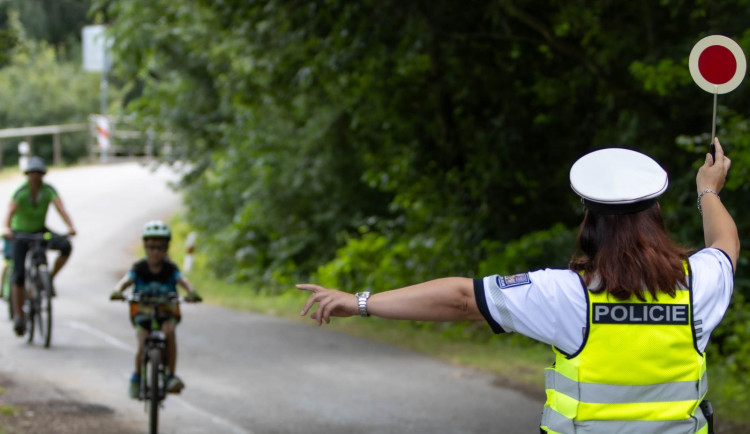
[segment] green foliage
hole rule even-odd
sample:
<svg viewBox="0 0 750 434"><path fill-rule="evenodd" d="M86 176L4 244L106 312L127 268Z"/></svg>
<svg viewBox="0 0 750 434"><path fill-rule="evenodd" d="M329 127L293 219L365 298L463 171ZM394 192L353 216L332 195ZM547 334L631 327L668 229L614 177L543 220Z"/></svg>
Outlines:
<svg viewBox="0 0 750 434"><path fill-rule="evenodd" d="M694 136L705 130L697 120L710 114L710 102L690 80L685 61L693 42L712 25L731 35L745 29L734 17L745 12L740 6L722 2L688 8L676 4L616 5L606 2L554 2L541 17L531 3L506 1L470 7L449 2L307 2L304 8L287 1L225 2L144 1L96 2L95 7L111 15L119 77L132 85L129 108L147 129L173 132L196 166L186 183L193 223L216 244L215 269L219 275L239 280L315 272L319 265L347 253L347 244L362 234L373 232L388 240L388 249L430 242L440 267L431 273L470 275L485 258L487 242L500 245L556 223L571 228L580 216L566 181L569 164L583 152L604 146L627 145L656 155L672 173L681 173L698 157L695 152L677 152L673 143L680 134ZM403 260L386 274L414 278L428 276ZM673 188L689 191L690 179L676 176ZM355 280L370 280L370 267ZM741 110L741 99L731 101Z"/></svg>
<svg viewBox="0 0 750 434"><path fill-rule="evenodd" d="M12 52L18 41L18 26L13 21L8 4L0 2L0 69L9 63Z"/></svg>
<svg viewBox="0 0 750 434"><path fill-rule="evenodd" d="M9 65L0 70L0 99L3 103L0 107L0 124L4 127L14 127L48 125L72 123L86 123L89 114L98 111L99 99L99 79L96 75L84 74L77 63L57 62L54 48L43 42L23 41L14 51ZM72 162L87 154L87 132L61 135L61 143L65 159ZM33 139L34 152L50 161L52 156L52 136L40 136ZM7 163L15 164L16 153L14 149L6 146L6 152L10 158L3 160ZM114 97L117 91L112 91Z"/></svg>
<svg viewBox="0 0 750 434"><path fill-rule="evenodd" d="M692 82L692 78L686 65L675 65L674 59L662 59L655 65L648 65L639 61L633 62L630 66L630 70L633 76L637 81L641 82L644 90L648 92L652 92L660 96L667 96L671 93L678 91Z"/></svg>
<svg viewBox="0 0 750 434"><path fill-rule="evenodd" d="M710 387L709 398L714 404L715 408L720 408L727 419L735 421L748 421L750 390L747 378L747 373L750 368L750 312L750 305L747 301L747 297L736 292L729 310L713 334L708 350ZM742 287L747 288L749 282L738 282ZM731 432L744 432L744 430L737 430Z"/></svg>
<svg viewBox="0 0 750 434"><path fill-rule="evenodd" d="M91 0L6 0L10 8L17 10L20 21L23 26L26 38L37 41L44 41L56 48L57 53L67 60L73 60L80 61L80 56L72 57L72 53L78 53L80 45L82 27L88 23L88 11L91 5Z"/></svg>
<svg viewBox="0 0 750 434"><path fill-rule="evenodd" d="M82 74L79 66L71 63L60 63L56 61L54 49L42 42L36 43L28 41L14 53L11 65L0 70L0 98L4 103L0 108L0 124L13 127L85 122L89 113L96 112L98 107L99 79L96 75Z"/></svg>
<svg viewBox="0 0 750 434"><path fill-rule="evenodd" d="M82 73L79 59L72 61L61 60L62 45L54 46L42 39L38 40L29 37L27 26L38 24L34 19L39 17L24 8L43 5L39 1L17 4L17 2L0 3L0 48L4 57L0 59L0 99L3 103L0 107L0 127L5 128L87 122L88 115L99 110L99 77L95 74ZM87 154L88 132L62 134L60 138L64 160L74 162ZM32 139L34 153L52 161L52 136L39 136ZM3 146L4 163L15 165L18 157L14 147ZM39 19L54 27L69 16L52 14ZM71 26L68 31L80 32L79 23L67 22L63 26ZM112 100L118 97L117 88L112 88L109 93ZM70 50L76 45L72 41L69 45ZM85 6L86 2L77 2Z"/></svg>
<svg viewBox="0 0 750 434"><path fill-rule="evenodd" d="M395 244L384 235L376 232L371 232L358 237L351 238L344 246L337 251L335 259L318 268L316 278L321 284L344 288L353 292L365 289L380 291L443 276L446 271L454 268L455 256L448 254L439 255L435 252L445 251L444 245L450 243L449 236L435 238L423 236L417 236L407 240L403 240Z"/></svg>
<svg viewBox="0 0 750 434"><path fill-rule="evenodd" d="M550 229L530 233L510 243L504 243L489 241L484 244L487 251L486 259L479 264L479 275L501 274L506 275L544 268L566 268L567 264L573 253L572 247L575 243L575 231L567 228L560 224L556 224Z"/></svg>
<svg viewBox="0 0 750 434"><path fill-rule="evenodd" d="M730 374L742 377L750 368L750 306L743 294L735 294L732 302L733 306L725 316L722 322L713 335L712 347L719 354L726 357L725 361L725 367ZM737 399L750 398L750 391L746 391Z"/></svg>

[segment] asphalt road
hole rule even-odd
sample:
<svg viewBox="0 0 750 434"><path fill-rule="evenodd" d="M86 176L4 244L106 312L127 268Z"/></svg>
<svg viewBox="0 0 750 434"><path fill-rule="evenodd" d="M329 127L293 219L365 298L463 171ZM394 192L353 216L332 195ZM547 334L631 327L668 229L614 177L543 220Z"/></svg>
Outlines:
<svg viewBox="0 0 750 434"><path fill-rule="evenodd" d="M537 434L542 404L516 391L500 387L493 375L446 364L410 351L295 322L207 305L183 305L183 320L178 329L179 360L177 369L187 386L181 395L169 395L160 416L163 433L526 433ZM147 219L167 218L180 207L180 197L165 184L176 176L166 168L153 172L133 163L49 171L46 180L57 188L78 229L72 258L57 280L52 348L46 350L14 336L1 308L0 315L0 375L33 383L33 399L74 403L107 412L112 417L111 432L145 432L147 420L143 405L127 398L127 381L133 369L135 338L127 317L126 304L108 302L108 294L136 257L140 228ZM22 178L0 179L0 216L4 218L10 194ZM53 230L64 228L53 209L48 220Z"/></svg>

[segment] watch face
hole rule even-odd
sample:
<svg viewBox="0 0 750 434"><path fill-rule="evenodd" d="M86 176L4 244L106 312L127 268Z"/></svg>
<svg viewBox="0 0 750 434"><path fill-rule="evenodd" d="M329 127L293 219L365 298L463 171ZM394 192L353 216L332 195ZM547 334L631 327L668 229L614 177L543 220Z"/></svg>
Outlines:
<svg viewBox="0 0 750 434"><path fill-rule="evenodd" d="M369 316L367 309L367 301L371 293L366 291L364 292L360 292L355 294L357 298L358 308L360 316L365 317Z"/></svg>

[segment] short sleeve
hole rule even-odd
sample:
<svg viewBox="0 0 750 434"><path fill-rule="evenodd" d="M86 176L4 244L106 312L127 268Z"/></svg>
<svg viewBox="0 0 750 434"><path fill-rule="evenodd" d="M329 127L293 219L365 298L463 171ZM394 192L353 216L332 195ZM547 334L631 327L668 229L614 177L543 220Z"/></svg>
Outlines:
<svg viewBox="0 0 750 434"><path fill-rule="evenodd" d="M734 278L731 261L725 252L714 248L706 248L690 256L689 261L692 277L693 306L697 345L700 351L705 351L711 334L721 321L730 303L733 290Z"/></svg>
<svg viewBox="0 0 750 434"><path fill-rule="evenodd" d="M587 304L585 290L578 275L570 270L562 270L546 269L509 276L491 275L475 282L475 295L479 309L495 333L506 332L515 332L544 343L552 345L569 354L575 353L582 344L586 322Z"/></svg>
<svg viewBox="0 0 750 434"><path fill-rule="evenodd" d="M48 184L45 184L44 186L48 193L50 201L54 201L59 196L55 188Z"/></svg>
<svg viewBox="0 0 750 434"><path fill-rule="evenodd" d="M165 260L164 267L169 276L169 280L171 285L176 285L176 283L183 275L179 268L173 261L169 260Z"/></svg>
<svg viewBox="0 0 750 434"><path fill-rule="evenodd" d="M16 202L18 202L20 197L27 188L28 188L26 183L23 184L23 185L17 188L14 192L12 196L12 200Z"/></svg>

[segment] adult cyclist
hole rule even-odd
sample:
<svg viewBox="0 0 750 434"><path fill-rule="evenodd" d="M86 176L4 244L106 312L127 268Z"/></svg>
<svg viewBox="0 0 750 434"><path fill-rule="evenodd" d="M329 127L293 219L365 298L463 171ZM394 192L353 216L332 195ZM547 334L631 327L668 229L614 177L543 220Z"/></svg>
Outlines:
<svg viewBox="0 0 750 434"><path fill-rule="evenodd" d="M19 336L24 336L26 327L22 307L25 300L24 286L25 272L24 267L25 259L29 246L29 242L21 239L13 239L16 232L29 233L39 233L48 232L46 225L46 216L50 204L54 205L67 227L69 235L75 235L76 231L71 219L67 212L59 195L53 187L43 181L47 169L43 160L36 156L30 158L25 169L27 180L16 190L11 198L5 223L4 234L7 240L12 240L12 256L14 263L12 282L14 321L14 331ZM50 276L52 282L69 258L72 248L70 243L65 237L53 237L47 245L49 249L61 252L54 263ZM51 291L55 295L54 282Z"/></svg>

